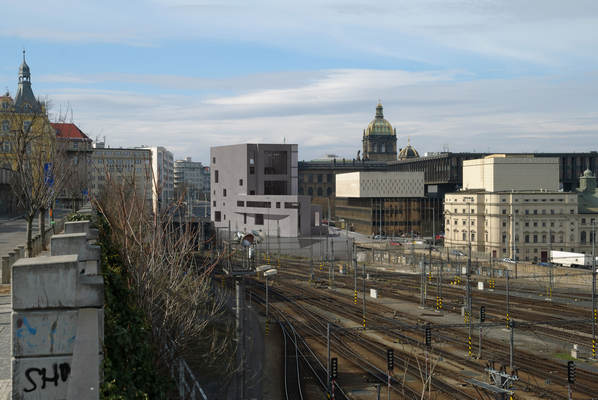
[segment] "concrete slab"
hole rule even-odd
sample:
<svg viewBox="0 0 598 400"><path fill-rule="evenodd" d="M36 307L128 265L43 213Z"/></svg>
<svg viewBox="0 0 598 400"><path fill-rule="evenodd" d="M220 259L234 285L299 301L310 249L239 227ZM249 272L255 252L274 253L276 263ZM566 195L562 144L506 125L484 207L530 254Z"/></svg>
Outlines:
<svg viewBox="0 0 598 400"><path fill-rule="evenodd" d="M69 355L60 357L52 357L30 358L13 359L12 365L13 373L13 383L12 387L14 399L23 400L63 400L67 398L67 390L71 375L71 365L72 359Z"/></svg>
<svg viewBox="0 0 598 400"><path fill-rule="evenodd" d="M12 334L13 352L13 356L17 357L30 356L54 356L72 354L74 344L76 337L78 313L76 310L64 310L58 311L51 310L47 311L33 311L15 312L12 317L14 329Z"/></svg>
<svg viewBox="0 0 598 400"><path fill-rule="evenodd" d="M26 258L18 260L12 267L13 289L12 287L13 309L20 310L48 308L77 307L77 292L71 289L77 287L78 271L78 255L72 255Z"/></svg>

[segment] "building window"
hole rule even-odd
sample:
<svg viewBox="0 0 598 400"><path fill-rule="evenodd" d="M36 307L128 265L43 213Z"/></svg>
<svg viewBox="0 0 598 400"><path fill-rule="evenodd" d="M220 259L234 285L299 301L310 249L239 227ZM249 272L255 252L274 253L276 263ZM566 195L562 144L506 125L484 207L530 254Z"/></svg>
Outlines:
<svg viewBox="0 0 598 400"><path fill-rule="evenodd" d="M570 211L570 214L574 214L574 210L572 208Z"/></svg>
<svg viewBox="0 0 598 400"><path fill-rule="evenodd" d="M3 122L2 120L2 130L5 131L9 131L9 122L8 120L4 120Z"/></svg>
<svg viewBox="0 0 598 400"><path fill-rule="evenodd" d="M332 194L332 189L333 188L329 187L327 189L327 195L329 198Z"/></svg>
<svg viewBox="0 0 598 400"><path fill-rule="evenodd" d="M280 208L281 204L280 202L276 202L276 208Z"/></svg>
<svg viewBox="0 0 598 400"><path fill-rule="evenodd" d="M542 236L542 243L546 243L547 236L544 234Z"/></svg>
<svg viewBox="0 0 598 400"><path fill-rule="evenodd" d="M220 222L221 220L221 212L219 211L215 211L215 220L216 222Z"/></svg>
<svg viewBox="0 0 598 400"><path fill-rule="evenodd" d="M327 174L327 183L333 183L333 174Z"/></svg>
<svg viewBox="0 0 598 400"><path fill-rule="evenodd" d="M321 187L318 187L317 192L317 194L320 198L323 194L323 192Z"/></svg>
<svg viewBox="0 0 598 400"><path fill-rule="evenodd" d="M585 244L586 242L586 233L585 231L581 231L581 235L580 240L582 244Z"/></svg>
<svg viewBox="0 0 598 400"><path fill-rule="evenodd" d="M254 190L250 190L250 195L255 195L255 191Z"/></svg>
<svg viewBox="0 0 598 400"><path fill-rule="evenodd" d="M23 131L26 133L28 133L30 129L31 125L31 121L23 121Z"/></svg>
<svg viewBox="0 0 598 400"><path fill-rule="evenodd" d="M219 183L219 171L217 170L213 171L215 172L214 177L215 183Z"/></svg>
<svg viewBox="0 0 598 400"><path fill-rule="evenodd" d="M309 196L313 196L313 189L314 188L310 187L308 189L308 194Z"/></svg>
<svg viewBox="0 0 598 400"><path fill-rule="evenodd" d="M244 201L237 201L237 206L240 207L244 207Z"/></svg>
<svg viewBox="0 0 598 400"><path fill-rule="evenodd" d="M299 195L303 195L304 194L304 190L303 186L300 186L298 190Z"/></svg>
<svg viewBox="0 0 598 400"><path fill-rule="evenodd" d="M313 174L308 174L308 183L313 183Z"/></svg>
<svg viewBox="0 0 598 400"><path fill-rule="evenodd" d="M538 241L538 235L533 235L533 243L537 243Z"/></svg>
<svg viewBox="0 0 598 400"><path fill-rule="evenodd" d="M529 235L525 235L524 240L525 243L529 243L530 242L529 239L530 239Z"/></svg>
<svg viewBox="0 0 598 400"><path fill-rule="evenodd" d="M475 241L475 232L471 232L471 241Z"/></svg>
<svg viewBox="0 0 598 400"><path fill-rule="evenodd" d="M247 214L245 213L243 213L243 223L246 224L247 224Z"/></svg>
<svg viewBox="0 0 598 400"><path fill-rule="evenodd" d="M502 209L502 214L505 215L506 213L506 209Z"/></svg>
<svg viewBox="0 0 598 400"><path fill-rule="evenodd" d="M243 186L243 179L239 179L239 186Z"/></svg>
<svg viewBox="0 0 598 400"><path fill-rule="evenodd" d="M318 174L317 177L317 183L322 183L323 181L323 176L322 174Z"/></svg>
<svg viewBox="0 0 598 400"><path fill-rule="evenodd" d="M216 202L214 199L213 204L214 208L216 206Z"/></svg>
<svg viewBox="0 0 598 400"><path fill-rule="evenodd" d="M264 225L264 215L262 214L255 214L255 225Z"/></svg>
<svg viewBox="0 0 598 400"><path fill-rule="evenodd" d="M467 240L467 236L466 232L462 232L462 240L465 241Z"/></svg>
<svg viewBox="0 0 598 400"><path fill-rule="evenodd" d="M255 167L250 167L249 170L250 175L256 174L255 173Z"/></svg>
<svg viewBox="0 0 598 400"><path fill-rule="evenodd" d="M227 193L227 191L225 187L223 190L223 197L226 197Z"/></svg>
<svg viewBox="0 0 598 400"><path fill-rule="evenodd" d="M581 221L582 224L585 224L586 223L586 219L584 218L582 218Z"/></svg>

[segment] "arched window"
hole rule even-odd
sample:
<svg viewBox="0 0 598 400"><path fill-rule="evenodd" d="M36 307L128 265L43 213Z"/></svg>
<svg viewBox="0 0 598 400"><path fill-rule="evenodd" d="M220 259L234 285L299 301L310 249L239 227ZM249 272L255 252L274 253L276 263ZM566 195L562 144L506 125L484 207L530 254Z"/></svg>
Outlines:
<svg viewBox="0 0 598 400"><path fill-rule="evenodd" d="M381 144L380 147L380 152L383 153L387 150L386 149L385 144Z"/></svg>
<svg viewBox="0 0 598 400"><path fill-rule="evenodd" d="M323 192L321 187L320 186L317 190L317 194L320 198L322 196Z"/></svg>

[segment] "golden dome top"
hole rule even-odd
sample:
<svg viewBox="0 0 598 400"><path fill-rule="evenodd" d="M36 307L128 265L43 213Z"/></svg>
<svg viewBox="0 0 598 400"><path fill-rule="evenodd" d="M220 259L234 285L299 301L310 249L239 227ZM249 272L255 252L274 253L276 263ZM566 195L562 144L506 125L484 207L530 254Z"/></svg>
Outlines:
<svg viewBox="0 0 598 400"><path fill-rule="evenodd" d="M391 124L384 118L383 113L383 105L379 102L376 108L376 113L375 117L369 124L364 133L365 136L376 135L397 135L393 128Z"/></svg>

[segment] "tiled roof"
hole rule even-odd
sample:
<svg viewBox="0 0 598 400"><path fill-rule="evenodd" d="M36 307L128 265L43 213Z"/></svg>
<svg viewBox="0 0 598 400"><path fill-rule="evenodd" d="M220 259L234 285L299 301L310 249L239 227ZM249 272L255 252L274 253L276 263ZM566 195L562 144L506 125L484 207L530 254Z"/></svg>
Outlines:
<svg viewBox="0 0 598 400"><path fill-rule="evenodd" d="M87 140L91 141L91 139L78 128L75 124L71 123L51 123L51 125L56 131L56 137L58 138Z"/></svg>

